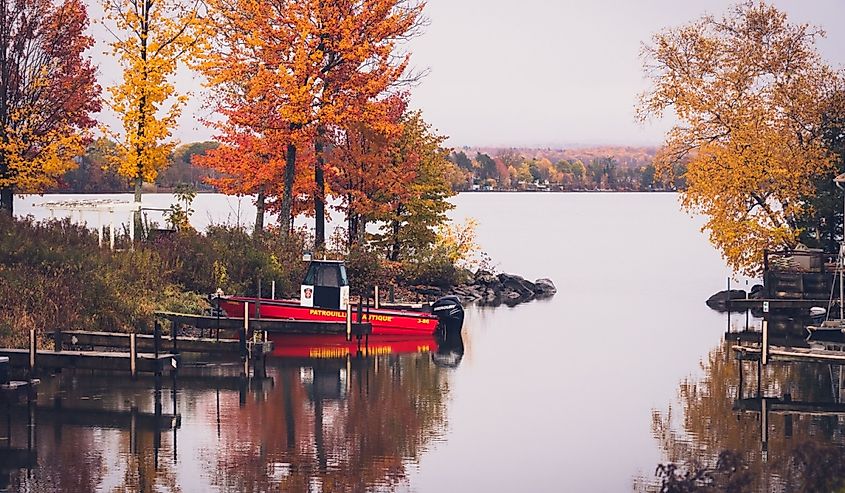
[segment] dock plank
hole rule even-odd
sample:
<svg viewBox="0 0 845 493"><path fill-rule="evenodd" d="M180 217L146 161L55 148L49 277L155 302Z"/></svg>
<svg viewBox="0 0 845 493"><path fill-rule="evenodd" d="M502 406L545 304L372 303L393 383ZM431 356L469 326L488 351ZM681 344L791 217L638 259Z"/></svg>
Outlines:
<svg viewBox="0 0 845 493"><path fill-rule="evenodd" d="M69 368L100 370L121 370L130 371L130 354L121 352L81 351L52 351L38 350L36 354L36 367L52 369ZM151 373L177 369L180 362L180 356L171 354L162 354L157 357L148 353L138 353L137 358L137 368L139 372L147 372ZM0 356L8 357L10 366L20 368L29 368L29 351L25 349L0 348Z"/></svg>
<svg viewBox="0 0 845 493"><path fill-rule="evenodd" d="M275 319L263 318L265 319L249 319L248 323L251 330L267 331L268 333L289 334L346 334L346 321L314 321ZM183 325L201 329L223 329L228 330L241 329L244 325L244 318L238 318L197 315L169 312L156 312L156 316L170 321L178 325ZM352 322L352 335L365 335L373 333L371 323L364 323Z"/></svg>
<svg viewBox="0 0 845 493"><path fill-rule="evenodd" d="M62 335L62 343L66 345L120 348L129 348L130 342L130 333L90 331L64 331ZM235 339L225 339L190 337L179 336L177 340L177 345L180 352L237 354L240 350L239 340ZM138 350L145 351L154 351L154 336L149 334L136 334L136 342ZM165 350L172 346L172 339L165 337L161 337L161 349ZM51 338L54 334L49 334Z"/></svg>

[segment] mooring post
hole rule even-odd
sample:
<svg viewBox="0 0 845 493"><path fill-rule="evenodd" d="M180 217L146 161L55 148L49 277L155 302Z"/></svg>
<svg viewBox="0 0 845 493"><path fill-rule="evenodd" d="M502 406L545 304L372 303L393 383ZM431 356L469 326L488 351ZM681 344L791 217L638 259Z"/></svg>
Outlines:
<svg viewBox="0 0 845 493"><path fill-rule="evenodd" d="M726 303L729 323L728 321L728 330L730 330L730 324L731 302L732 298L731 291L731 281L730 276L728 276L727 281L727 301Z"/></svg>
<svg viewBox="0 0 845 493"><path fill-rule="evenodd" d="M374 285L374 306L375 310L380 308L380 304L379 287L377 284L375 287Z"/></svg>
<svg viewBox="0 0 845 493"><path fill-rule="evenodd" d="M133 380L137 378L137 334L133 331L130 335L130 368L131 376Z"/></svg>
<svg viewBox="0 0 845 493"><path fill-rule="evenodd" d="M259 319L261 318L260 311L261 306L262 286L262 281L260 277L257 280L257 296L255 306L255 317L253 318Z"/></svg>
<svg viewBox="0 0 845 493"><path fill-rule="evenodd" d="M395 289L394 285L391 284L389 287L388 298L390 303L395 303Z"/></svg>
<svg viewBox="0 0 845 493"><path fill-rule="evenodd" d="M249 317L248 302L244 302L244 323L239 335L239 342L240 352L241 356L245 358L247 355L246 340L249 327Z"/></svg>
<svg viewBox="0 0 845 493"><path fill-rule="evenodd" d="M154 326L154 332L153 336L154 346L154 355L157 360L160 352L161 342L161 326L159 321L155 319Z"/></svg>
<svg viewBox="0 0 845 493"><path fill-rule="evenodd" d="M30 329L29 352L29 368L30 376L35 373L36 365L36 333L35 329Z"/></svg>
<svg viewBox="0 0 845 493"><path fill-rule="evenodd" d="M0 356L0 385L8 384L10 379L9 376L9 358Z"/></svg>
<svg viewBox="0 0 845 493"><path fill-rule="evenodd" d="M180 322L178 318L174 318L170 320L170 339L173 346L173 350L172 353L175 354L180 349L176 347L176 338L179 334L179 326Z"/></svg>
<svg viewBox="0 0 845 493"><path fill-rule="evenodd" d="M768 320L764 318L762 322L762 341L761 360L763 365L768 364L769 348Z"/></svg>
<svg viewBox="0 0 845 493"><path fill-rule="evenodd" d="M271 282L271 299L275 300L276 298L276 282L277 281L273 280Z"/></svg>
<svg viewBox="0 0 845 493"><path fill-rule="evenodd" d="M347 341L351 340L352 326L351 307L351 303L347 301L346 308L346 333Z"/></svg>

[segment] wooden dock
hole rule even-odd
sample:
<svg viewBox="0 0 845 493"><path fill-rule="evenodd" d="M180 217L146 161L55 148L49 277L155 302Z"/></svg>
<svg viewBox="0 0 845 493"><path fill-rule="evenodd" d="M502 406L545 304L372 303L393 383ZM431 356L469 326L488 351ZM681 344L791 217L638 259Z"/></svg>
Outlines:
<svg viewBox="0 0 845 493"><path fill-rule="evenodd" d="M825 416L834 415L845 415L845 404L840 403L812 402L793 401L788 399L769 397L762 397L758 398L748 398L735 400L733 408L734 411L759 413L764 411L775 414L795 414Z"/></svg>
<svg viewBox="0 0 845 493"><path fill-rule="evenodd" d="M133 364L137 372L160 373L167 371L175 371L180 365L180 356L172 354L163 354L157 355L146 353L136 353L134 358L131 352L67 351L60 351L38 350L33 355L29 349L18 349L0 348L0 357L8 357L10 366L14 368L24 368L33 369L37 368L52 369L72 368L98 370L132 371Z"/></svg>
<svg viewBox="0 0 845 493"><path fill-rule="evenodd" d="M810 348L809 349L793 347L788 348L782 347L768 347L767 359L763 357L764 352L762 347L755 347L734 345L732 348L737 354L737 359L748 361L755 361L766 359L770 362L804 362L825 363L841 365L845 365L845 352Z"/></svg>
<svg viewBox="0 0 845 493"><path fill-rule="evenodd" d="M724 302L732 311L743 311L751 309L762 310L765 303L768 303L771 310L784 309L808 309L815 306L828 307L829 299L799 299L777 298L760 299L744 298L737 298Z"/></svg>
<svg viewBox="0 0 845 493"><path fill-rule="evenodd" d="M130 333L91 331L62 331L61 336L61 342L63 346L78 347L120 348L125 349L130 347L131 337ZM241 348L238 339L223 339L179 336L177 340L178 352L213 354L238 354ZM137 351L155 352L155 336L151 334L136 334ZM165 339L160 342L160 346L168 342L173 342Z"/></svg>
<svg viewBox="0 0 845 493"><path fill-rule="evenodd" d="M156 312L155 316L169 321L179 328L186 327L192 327L196 329L214 331L218 330L239 331L245 327L252 332L258 331L274 334L327 334L341 335L347 333L347 321L312 321L259 318L239 318L198 315L170 312ZM368 323L351 322L351 335L356 336L368 335L372 333L372 325Z"/></svg>
<svg viewBox="0 0 845 493"><path fill-rule="evenodd" d="M127 410L118 410L86 408L74 408L61 405L38 405L31 406L36 422L61 426L70 426L91 427L111 429L128 429L132 428L138 431L164 431L181 428L181 414L173 414L140 412L135 408ZM8 412L14 422L26 422L30 411L30 406L24 405L18 405L9 407Z"/></svg>
<svg viewBox="0 0 845 493"><path fill-rule="evenodd" d="M805 337L800 337L796 335L786 334L775 334L769 333L769 344L773 346L811 348ZM740 331L731 331L725 332L724 336L725 340L740 343L751 343L762 344L763 336L762 331L750 330L742 330Z"/></svg>

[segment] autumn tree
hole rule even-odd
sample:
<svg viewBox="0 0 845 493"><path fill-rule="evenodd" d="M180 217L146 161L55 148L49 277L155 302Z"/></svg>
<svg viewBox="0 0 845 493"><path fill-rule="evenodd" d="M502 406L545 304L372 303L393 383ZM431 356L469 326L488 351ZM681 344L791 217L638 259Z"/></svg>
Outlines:
<svg viewBox="0 0 845 493"><path fill-rule="evenodd" d="M85 5L77 0L67 0L55 3L50 0L0 0L0 211L10 217L13 212L13 195L17 192L39 192L56 185L58 177L76 166L74 159L84 153L86 143L90 140L89 130L95 123L89 115L100 110L100 88L96 83L94 66L84 52L93 45L93 39L85 34L89 22Z"/></svg>
<svg viewBox="0 0 845 493"><path fill-rule="evenodd" d="M62 178L62 184L69 190L76 193L103 193L124 192L128 191L126 180L118 175L114 169L110 166L111 158L114 154L117 145L111 140L101 136L88 145L83 155L78 158L78 167L67 172Z"/></svg>
<svg viewBox="0 0 845 493"><path fill-rule="evenodd" d="M448 151L442 147L445 137L436 134L423 119L420 111L412 111L405 114L401 120L402 132L392 147L392 159L395 167L407 171L393 174L393 179L403 181L391 187L390 180L385 185L384 193L378 199L383 205L384 212L373 218L381 223L381 230L375 241L385 249L389 260L397 261L404 256L413 255L431 246L436 238L436 228L447 220L445 213L454 206L446 200L453 194L447 178L453 165L448 159ZM408 173L408 168L413 169L413 174Z"/></svg>
<svg viewBox="0 0 845 493"><path fill-rule="evenodd" d="M123 67L123 80L116 85L108 88L111 95L110 106L121 117L123 130L118 142L119 149L114 163L120 174L134 183L135 203L141 203L142 183L154 181L160 170L166 166L175 144L169 137L188 97L178 93L172 81L180 61L186 60L197 41L200 3L196 0L103 0L105 18L111 25L106 25L115 39L109 44ZM135 212L135 222L140 223L140 211Z"/></svg>
<svg viewBox="0 0 845 493"><path fill-rule="evenodd" d="M259 132L253 127L240 122L241 115L235 112L216 126L220 132L217 136L221 146L193 158L193 163L213 169L219 175L207 181L224 193L238 195L255 195L256 212L254 235L257 235L264 230L265 217L268 201L282 193L286 158L286 150L289 140L285 132L271 131Z"/></svg>
<svg viewBox="0 0 845 493"><path fill-rule="evenodd" d="M223 87L235 83L244 83L243 92L250 99L274 104L278 123L294 136L287 146L280 219L283 232L289 229L294 194L293 188L297 172L297 156L305 136L310 136L315 155L313 170L316 248L320 248L324 241L325 192L325 151L336 127L355 121L367 122L371 117L367 113L368 103L381 95L403 78L408 58L397 50L396 43L414 31L420 20L422 4L409 0L354 0L327 2L317 0L258 2L247 0L209 0L213 33L212 50L201 66L214 87Z"/></svg>
<svg viewBox="0 0 845 493"><path fill-rule="evenodd" d="M380 121L372 123L350 122L345 127L337 129L332 139L333 145L328 157L331 172L330 186L340 201L340 208L346 216L347 230L347 242L350 247L364 243L367 224L384 213L388 206L385 197L401 194L409 188L409 183L415 178L416 162L394 159L394 147L402 132L401 118L407 106L406 97L396 95L386 100L369 103L380 106L380 111L383 117Z"/></svg>
<svg viewBox="0 0 845 493"><path fill-rule="evenodd" d="M831 169L831 156L822 138L824 109L834 86L842 82L839 75L822 62L813 44L824 32L804 24L791 24L784 13L764 2L750 1L738 5L721 18L707 16L687 25L658 33L643 50L646 70L653 84L642 97L638 108L640 119L661 115L671 109L681 121L668 134L665 146L655 159L657 171L670 175L675 165L686 163L687 188L682 194L682 204L687 210L704 214L710 237L732 268L749 273L758 272L764 248L795 247L800 229L798 219L808 206L801 198L813 193L813 176Z"/></svg>

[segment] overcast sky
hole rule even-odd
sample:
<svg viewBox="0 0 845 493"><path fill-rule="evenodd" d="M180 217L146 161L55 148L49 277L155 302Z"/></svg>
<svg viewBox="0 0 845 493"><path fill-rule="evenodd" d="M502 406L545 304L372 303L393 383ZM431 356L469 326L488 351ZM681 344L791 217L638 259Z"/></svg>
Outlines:
<svg viewBox="0 0 845 493"><path fill-rule="evenodd" d="M428 0L426 15L431 22L423 34L410 43L412 66L430 72L412 91L412 103L443 134L450 136L450 146L533 146L554 147L603 144L646 145L659 144L671 122L665 121L642 125L635 122L633 109L638 95L645 87L639 54L641 44L659 30L688 22L706 13L720 14L735 2L724 0L686 1L670 0ZM772 3L788 13L791 21L818 24L829 32L818 44L819 50L827 62L839 68L845 67L845 33L841 28L845 13L845 0L777 0ZM196 96L185 110L175 137L184 142L211 139L212 133L197 120L208 115L200 105L201 84L198 77L185 71L179 74L178 87L190 88ZM105 88L119 77L118 67L100 42L92 54L100 67L100 81ZM91 26L97 40L108 39L101 26ZM113 115L104 114L101 118L109 124L117 122ZM93 19L101 15L97 6L91 5Z"/></svg>

